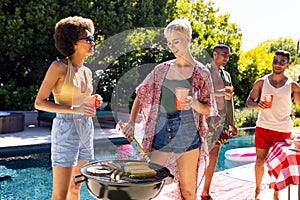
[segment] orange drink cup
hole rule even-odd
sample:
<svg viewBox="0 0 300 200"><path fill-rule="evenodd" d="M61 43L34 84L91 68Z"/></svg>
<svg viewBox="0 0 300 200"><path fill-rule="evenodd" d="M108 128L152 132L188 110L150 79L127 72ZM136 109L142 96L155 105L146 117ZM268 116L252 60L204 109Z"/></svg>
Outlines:
<svg viewBox="0 0 300 200"><path fill-rule="evenodd" d="M94 106L96 109L100 107L101 105L102 98L99 94L95 94L94 97Z"/></svg>
<svg viewBox="0 0 300 200"><path fill-rule="evenodd" d="M180 102L181 101L187 98L187 97L189 93L189 89L187 88L175 88L176 104L176 109L179 110L184 110L182 107L181 109Z"/></svg>
<svg viewBox="0 0 300 200"><path fill-rule="evenodd" d="M271 108L272 107L273 95L269 94L266 94L264 98L264 102L266 106L266 108Z"/></svg>
<svg viewBox="0 0 300 200"><path fill-rule="evenodd" d="M298 135L299 136L295 136L293 140L293 141L295 148L296 149L300 150L300 136Z"/></svg>
<svg viewBox="0 0 300 200"><path fill-rule="evenodd" d="M225 98L224 96L225 100L231 100L232 98L233 92L233 88L234 90L233 86L225 86Z"/></svg>
<svg viewBox="0 0 300 200"><path fill-rule="evenodd" d="M295 148L300 150L300 140L295 140L294 143Z"/></svg>
<svg viewBox="0 0 300 200"><path fill-rule="evenodd" d="M102 98L99 94L95 94L95 95L90 96L85 99L85 102L93 104L96 110L99 106L100 107L102 99Z"/></svg>

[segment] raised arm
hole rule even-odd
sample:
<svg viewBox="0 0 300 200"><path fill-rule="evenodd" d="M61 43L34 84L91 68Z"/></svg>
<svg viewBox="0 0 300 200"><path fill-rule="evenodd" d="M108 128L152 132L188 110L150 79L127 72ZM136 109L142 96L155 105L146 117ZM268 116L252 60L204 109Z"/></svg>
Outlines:
<svg viewBox="0 0 300 200"><path fill-rule="evenodd" d="M300 86L295 82L293 82L292 85L292 98L293 98L295 103L299 106L300 106Z"/></svg>
<svg viewBox="0 0 300 200"><path fill-rule="evenodd" d="M253 85L253 87L249 94L248 99L247 97L246 103L249 108L264 108L264 103L260 101L261 102L257 102L258 98L260 98L263 84L264 83L263 79L258 79Z"/></svg>

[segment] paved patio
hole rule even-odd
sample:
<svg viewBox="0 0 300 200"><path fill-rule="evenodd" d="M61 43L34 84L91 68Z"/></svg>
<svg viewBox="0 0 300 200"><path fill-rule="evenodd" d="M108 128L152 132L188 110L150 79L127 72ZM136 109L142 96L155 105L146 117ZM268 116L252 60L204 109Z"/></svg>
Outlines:
<svg viewBox="0 0 300 200"><path fill-rule="evenodd" d="M212 185L211 196L216 200L245 200L254 199L255 180L254 177L254 163L242 166L215 173ZM0 134L0 151L16 147L21 148L32 145L40 145L45 144L49 145L51 142L50 131L50 127L44 127L28 126L21 132L4 134ZM95 124L95 139L122 138L122 134L115 129L102 129L99 125ZM263 179L263 193L262 200L272 200L273 190L268 189L269 176L266 169L265 171L265 175ZM169 185L163 188L159 196L154 200L168 200L168 198L164 195L178 187L174 183L173 185ZM291 200L296 200L297 186L291 186L291 192L292 196ZM280 199L287 200L287 188L280 192ZM142 131L138 131L136 136L139 141L141 141L142 135L141 136ZM136 127L139 129L142 127L138 126Z"/></svg>

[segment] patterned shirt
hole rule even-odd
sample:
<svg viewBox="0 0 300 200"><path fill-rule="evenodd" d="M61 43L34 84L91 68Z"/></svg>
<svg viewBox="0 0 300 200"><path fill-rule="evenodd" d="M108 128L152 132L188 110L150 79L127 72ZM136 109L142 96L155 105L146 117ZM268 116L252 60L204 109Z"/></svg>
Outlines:
<svg viewBox="0 0 300 200"><path fill-rule="evenodd" d="M170 67L171 61L167 61L156 66L153 70L136 89L137 97L139 99L141 108L141 113L143 117L145 125L145 132L144 137L142 143L144 150L148 153L152 151L152 145L155 132L156 122L158 116L163 82L165 78ZM214 92L210 74L208 70L205 66L198 62L197 62L194 68L192 76L192 93L193 97L197 99L201 103L207 105L211 107L211 111L209 116L217 115L217 110L215 101L213 97L214 96ZM196 126L199 132L202 142L203 142L206 136L207 132L207 125L206 120L208 116L206 115L200 114L194 110L192 110Z"/></svg>

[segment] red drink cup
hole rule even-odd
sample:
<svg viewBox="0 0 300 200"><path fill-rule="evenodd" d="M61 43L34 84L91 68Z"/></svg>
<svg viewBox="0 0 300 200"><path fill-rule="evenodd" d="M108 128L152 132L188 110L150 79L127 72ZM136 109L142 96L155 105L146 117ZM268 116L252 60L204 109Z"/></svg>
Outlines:
<svg viewBox="0 0 300 200"><path fill-rule="evenodd" d="M266 108L271 108L272 107L273 95L271 94L266 94L264 98L264 101Z"/></svg>
<svg viewBox="0 0 300 200"><path fill-rule="evenodd" d="M100 95L96 94L94 96L95 101L94 99L94 106L96 109L100 107L102 98Z"/></svg>
<svg viewBox="0 0 300 200"><path fill-rule="evenodd" d="M102 97L100 95L96 94L91 96L90 96L86 98L86 102L93 104L96 110L99 106L100 107L102 99Z"/></svg>
<svg viewBox="0 0 300 200"><path fill-rule="evenodd" d="M189 93L189 89L187 88L175 88L176 104L176 109L179 110L184 110L182 107L181 109L180 102L181 101L187 98L187 97Z"/></svg>

